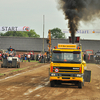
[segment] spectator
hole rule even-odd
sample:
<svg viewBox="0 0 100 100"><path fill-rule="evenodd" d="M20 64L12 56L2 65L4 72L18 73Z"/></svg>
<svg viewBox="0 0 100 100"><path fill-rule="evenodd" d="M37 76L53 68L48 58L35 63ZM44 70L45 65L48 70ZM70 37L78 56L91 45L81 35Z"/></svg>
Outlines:
<svg viewBox="0 0 100 100"><path fill-rule="evenodd" d="M11 54L10 52L9 57L12 57L12 53Z"/></svg>
<svg viewBox="0 0 100 100"><path fill-rule="evenodd" d="M5 53L3 53L2 57L4 60L5 57Z"/></svg>
<svg viewBox="0 0 100 100"><path fill-rule="evenodd" d="M25 55L25 63L27 59L27 52Z"/></svg>
<svg viewBox="0 0 100 100"><path fill-rule="evenodd" d="M6 52L5 56L6 60L8 56Z"/></svg>
<svg viewBox="0 0 100 100"><path fill-rule="evenodd" d="M2 62L2 53L0 51L0 59Z"/></svg>
<svg viewBox="0 0 100 100"><path fill-rule="evenodd" d="M21 54L21 62L23 62L23 54Z"/></svg>
<svg viewBox="0 0 100 100"><path fill-rule="evenodd" d="M30 62L30 54L28 54L27 57L28 58L28 62Z"/></svg>
<svg viewBox="0 0 100 100"><path fill-rule="evenodd" d="M18 55L19 61L21 61L21 55L20 54Z"/></svg>

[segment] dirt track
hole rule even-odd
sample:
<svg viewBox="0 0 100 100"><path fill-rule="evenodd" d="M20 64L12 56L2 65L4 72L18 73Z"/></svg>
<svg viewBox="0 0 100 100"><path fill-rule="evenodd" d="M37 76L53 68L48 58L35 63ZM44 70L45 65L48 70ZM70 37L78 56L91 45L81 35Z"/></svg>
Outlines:
<svg viewBox="0 0 100 100"><path fill-rule="evenodd" d="M0 79L0 100L100 100L100 65L92 64L87 64L87 68L92 71L92 79L91 83L85 83L85 86L81 89L80 89L76 86L72 84L62 84L61 86L51 87L49 85L48 72L49 64L41 64L34 68L34 67L30 69L27 69L27 72L23 72L19 74L13 75L5 78ZM0 69L1 71L1 67Z"/></svg>

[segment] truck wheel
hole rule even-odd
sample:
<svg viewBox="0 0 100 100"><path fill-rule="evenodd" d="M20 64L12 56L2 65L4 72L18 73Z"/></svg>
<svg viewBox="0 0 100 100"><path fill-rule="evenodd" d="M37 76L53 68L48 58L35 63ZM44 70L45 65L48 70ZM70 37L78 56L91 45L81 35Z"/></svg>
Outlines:
<svg viewBox="0 0 100 100"><path fill-rule="evenodd" d="M9 68L7 65L5 68Z"/></svg>
<svg viewBox="0 0 100 100"><path fill-rule="evenodd" d="M44 56L44 64L46 62L46 58Z"/></svg>
<svg viewBox="0 0 100 100"><path fill-rule="evenodd" d="M82 88L83 84L83 82L79 82L78 84L78 88Z"/></svg>
<svg viewBox="0 0 100 100"><path fill-rule="evenodd" d="M55 83L54 81L50 81L50 86L53 87L54 87Z"/></svg>
<svg viewBox="0 0 100 100"><path fill-rule="evenodd" d="M57 81L57 85L61 85L61 81Z"/></svg>
<svg viewBox="0 0 100 100"><path fill-rule="evenodd" d="M74 86L78 86L78 82L73 83L76 85Z"/></svg>
<svg viewBox="0 0 100 100"><path fill-rule="evenodd" d="M3 68L3 64L1 64L1 68Z"/></svg>
<svg viewBox="0 0 100 100"><path fill-rule="evenodd" d="M18 66L17 64L17 68L20 68L19 64Z"/></svg>

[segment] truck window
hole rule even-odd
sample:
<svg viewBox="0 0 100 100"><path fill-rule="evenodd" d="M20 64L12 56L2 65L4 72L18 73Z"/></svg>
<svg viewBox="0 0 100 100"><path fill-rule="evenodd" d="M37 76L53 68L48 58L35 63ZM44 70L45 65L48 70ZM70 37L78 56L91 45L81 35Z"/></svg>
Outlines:
<svg viewBox="0 0 100 100"><path fill-rule="evenodd" d="M87 54L92 54L94 52L90 51L86 51Z"/></svg>
<svg viewBox="0 0 100 100"><path fill-rule="evenodd" d="M60 52L56 51L58 52L53 52L52 57L52 61L56 63L56 62L59 63L63 62L66 63L81 63L81 52Z"/></svg>

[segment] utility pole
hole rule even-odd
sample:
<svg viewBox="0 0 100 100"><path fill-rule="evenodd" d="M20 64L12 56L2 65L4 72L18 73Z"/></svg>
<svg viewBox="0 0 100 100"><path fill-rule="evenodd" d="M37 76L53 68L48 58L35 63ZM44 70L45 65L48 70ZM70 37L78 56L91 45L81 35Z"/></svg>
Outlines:
<svg viewBox="0 0 100 100"><path fill-rule="evenodd" d="M44 52L44 26L45 16L43 14L43 54Z"/></svg>

